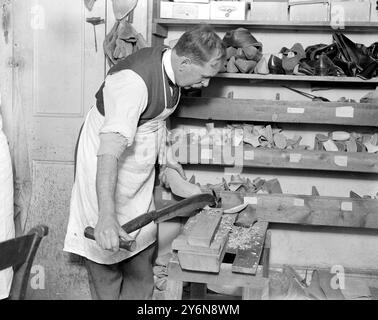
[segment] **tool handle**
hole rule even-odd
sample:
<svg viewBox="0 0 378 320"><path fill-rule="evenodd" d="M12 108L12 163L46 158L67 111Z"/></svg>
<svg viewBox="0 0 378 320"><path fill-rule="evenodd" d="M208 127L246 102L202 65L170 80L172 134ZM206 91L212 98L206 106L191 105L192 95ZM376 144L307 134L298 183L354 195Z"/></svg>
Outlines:
<svg viewBox="0 0 378 320"><path fill-rule="evenodd" d="M133 238L133 240L125 240L120 238L119 241L119 247L126 250L131 251L135 251L136 247L136 242ZM94 233L94 228L90 227L86 227L84 233L85 237L90 239L95 240Z"/></svg>

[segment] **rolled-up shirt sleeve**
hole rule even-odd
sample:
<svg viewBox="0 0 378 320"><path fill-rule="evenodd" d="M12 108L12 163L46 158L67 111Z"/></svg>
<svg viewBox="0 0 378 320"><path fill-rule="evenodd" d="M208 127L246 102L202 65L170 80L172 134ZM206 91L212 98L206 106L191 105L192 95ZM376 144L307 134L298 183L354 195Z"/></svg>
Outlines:
<svg viewBox="0 0 378 320"><path fill-rule="evenodd" d="M131 70L123 70L121 71L107 76L103 90L105 117L104 123L100 131L100 135L111 133L116 133L123 136L127 148L133 144L140 116L146 108L148 99L148 91L145 83L141 77L138 74Z"/></svg>

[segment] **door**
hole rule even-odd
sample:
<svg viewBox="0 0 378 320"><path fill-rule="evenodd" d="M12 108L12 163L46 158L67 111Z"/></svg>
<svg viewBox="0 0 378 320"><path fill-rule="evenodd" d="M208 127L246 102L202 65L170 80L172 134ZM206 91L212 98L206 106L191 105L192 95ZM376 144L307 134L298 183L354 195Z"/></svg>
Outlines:
<svg viewBox="0 0 378 320"><path fill-rule="evenodd" d="M33 266L28 293L29 299L88 299L89 295L86 271L80 263L62 250L69 212L69 202L73 179L74 152L76 140L85 115L94 102L94 95L104 78L105 64L102 45L106 32L104 24L96 25L96 31L99 51L95 52L94 27L85 21L87 17L105 17L107 1L97 1L92 11L88 11L82 0L13 0L12 5L13 47L14 53L13 62L13 103L19 103L12 108L21 108L26 128L26 139L28 147L32 182L32 193L30 210L26 224L26 231L38 224L46 224L49 228L49 235L42 242Z"/></svg>

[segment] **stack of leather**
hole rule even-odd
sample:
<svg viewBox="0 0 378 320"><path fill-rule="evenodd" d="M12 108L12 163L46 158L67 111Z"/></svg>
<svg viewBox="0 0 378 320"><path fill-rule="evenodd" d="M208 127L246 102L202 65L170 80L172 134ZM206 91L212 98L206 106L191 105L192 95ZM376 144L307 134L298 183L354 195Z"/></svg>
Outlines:
<svg viewBox="0 0 378 320"><path fill-rule="evenodd" d="M282 194L282 189L278 180L279 179L275 179L267 180L258 177L252 181L248 178L244 178L239 175L232 175L229 182L222 178L222 182L218 184L207 184L200 187L203 189L218 191L225 191L253 193L274 194ZM190 180L191 183L195 183L195 176L193 175Z"/></svg>
<svg viewBox="0 0 378 320"><path fill-rule="evenodd" d="M306 54L303 46L299 43L295 43L291 48L283 47L277 55L271 55L268 62L269 71L273 74L293 74L297 70L299 66L301 61L306 58Z"/></svg>
<svg viewBox="0 0 378 320"><path fill-rule="evenodd" d="M280 128L273 128L269 125L264 127L260 126L254 126L249 124L245 124L243 129L244 135L243 139L244 143L251 145L256 148L259 147L278 149L284 150L285 149L289 149L306 150L310 147L305 145L300 145L300 141L302 140L302 136L295 136L294 138L290 139L285 136Z"/></svg>
<svg viewBox="0 0 378 320"><path fill-rule="evenodd" d="M353 152L359 152L378 153L378 133L370 134L350 133L342 131L334 131L336 132L331 132L327 135L321 134L316 134L315 139L314 150L324 151Z"/></svg>
<svg viewBox="0 0 378 320"><path fill-rule="evenodd" d="M301 61L297 69L294 70L293 74L305 75L328 76L344 76L359 77L365 80L377 76L378 70L378 42L373 43L368 47L362 44L356 43L351 40L341 33L333 33L333 43L329 45L323 44L316 44L306 48L306 58Z"/></svg>
<svg viewBox="0 0 378 320"><path fill-rule="evenodd" d="M263 56L262 53L262 44L256 40L252 34L246 29L242 28L238 28L238 29L227 32L224 37L223 40L227 48L227 63L223 71L227 71L229 73L253 73L259 70L266 72L268 71L266 67L264 69L264 64L259 63Z"/></svg>

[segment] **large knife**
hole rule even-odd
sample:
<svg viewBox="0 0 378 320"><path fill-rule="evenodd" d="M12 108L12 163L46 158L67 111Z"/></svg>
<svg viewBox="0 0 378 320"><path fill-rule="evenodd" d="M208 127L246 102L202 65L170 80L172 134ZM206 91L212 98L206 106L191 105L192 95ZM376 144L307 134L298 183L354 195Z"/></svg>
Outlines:
<svg viewBox="0 0 378 320"><path fill-rule="evenodd" d="M204 193L189 197L174 204L163 208L145 213L129 221L125 224L121 226L126 233L131 233L145 226L151 222L159 223L178 216L187 216L206 206L214 206L218 204L218 200L216 194ZM120 238L119 247L133 252L136 248L136 240L125 240ZM84 233L85 237L94 240L94 228L90 227L86 227Z"/></svg>

